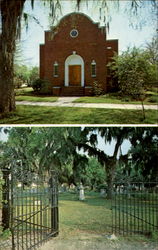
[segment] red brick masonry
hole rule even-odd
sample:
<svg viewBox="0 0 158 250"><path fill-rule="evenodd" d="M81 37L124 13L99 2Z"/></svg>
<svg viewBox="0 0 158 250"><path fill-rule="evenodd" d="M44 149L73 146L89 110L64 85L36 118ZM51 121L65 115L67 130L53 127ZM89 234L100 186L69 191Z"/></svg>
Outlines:
<svg viewBox="0 0 158 250"><path fill-rule="evenodd" d="M107 68L106 66L115 52L118 53L118 40L106 40L106 31L105 27L99 27L99 23L94 23L90 18L83 14L79 13L72 13L62 18L57 26L53 27L53 31L45 31L45 44L40 45L40 78L48 80L52 85L52 93L56 95L90 95L92 86L94 81L98 81L102 86L102 87L106 93L109 89L108 84ZM65 62L67 58L73 54L78 55L83 59L84 65L84 83L80 83L77 87L69 82L67 87L65 81ZM91 65L95 60L96 66L96 76L92 76ZM58 65L58 76L54 76L54 65L56 62ZM78 31L77 37L71 37L70 32L74 29Z"/></svg>

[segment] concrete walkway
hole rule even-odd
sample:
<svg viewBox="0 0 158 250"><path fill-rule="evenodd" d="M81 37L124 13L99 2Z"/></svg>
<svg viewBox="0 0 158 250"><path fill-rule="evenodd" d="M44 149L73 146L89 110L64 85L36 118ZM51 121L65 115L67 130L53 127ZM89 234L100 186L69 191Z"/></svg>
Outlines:
<svg viewBox="0 0 158 250"><path fill-rule="evenodd" d="M142 106L138 104L119 104L101 103L73 103L74 100L78 99L78 97L59 97L57 101L55 102L43 102L25 101L16 101L16 104L19 105L26 105L39 106L58 107L71 107L90 108L96 108L113 109L126 109L137 110L141 110L142 108ZM147 110L158 110L158 105L144 105L144 108Z"/></svg>

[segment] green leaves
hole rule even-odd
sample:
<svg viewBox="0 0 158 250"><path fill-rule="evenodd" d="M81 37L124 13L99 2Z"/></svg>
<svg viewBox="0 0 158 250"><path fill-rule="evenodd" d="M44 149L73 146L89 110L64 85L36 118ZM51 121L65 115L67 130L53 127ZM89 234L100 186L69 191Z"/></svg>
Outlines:
<svg viewBox="0 0 158 250"><path fill-rule="evenodd" d="M153 73L154 69L156 73L156 68L151 63L149 59L149 54L146 50L142 50L135 47L131 49L129 48L119 56L115 55L113 59L115 60L111 63L109 65L111 69L113 75L118 78L119 86L120 92L121 90L122 95L126 95L130 96L134 99L142 100L142 99L144 95L145 88L149 86L151 82L157 81L156 78L156 74L154 74ZM153 77L155 75L155 79L154 81Z"/></svg>

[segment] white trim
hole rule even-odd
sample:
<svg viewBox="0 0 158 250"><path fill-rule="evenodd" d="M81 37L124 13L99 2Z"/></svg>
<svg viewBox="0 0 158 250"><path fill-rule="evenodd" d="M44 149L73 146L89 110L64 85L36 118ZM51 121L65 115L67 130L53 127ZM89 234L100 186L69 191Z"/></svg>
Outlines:
<svg viewBox="0 0 158 250"><path fill-rule="evenodd" d="M58 77L59 74L58 73L59 68L57 67L59 66L57 62L56 60L53 67L54 67L53 71L54 69L54 75L53 73L54 77ZM55 74L56 72L56 66L57 68L57 74Z"/></svg>
<svg viewBox="0 0 158 250"><path fill-rule="evenodd" d="M84 62L82 57L78 55L74 54L69 56L68 56L66 60L65 61L65 86L69 86L69 65L81 65L81 85L83 88L84 84Z"/></svg>
<svg viewBox="0 0 158 250"><path fill-rule="evenodd" d="M91 77L96 77L96 63L94 59L91 63ZM93 74L92 66L95 66L95 74Z"/></svg>
<svg viewBox="0 0 158 250"><path fill-rule="evenodd" d="M78 35L78 30L77 29L73 29L70 31L70 35L72 38L76 38ZM76 33L76 35L74 37L72 34L74 30Z"/></svg>

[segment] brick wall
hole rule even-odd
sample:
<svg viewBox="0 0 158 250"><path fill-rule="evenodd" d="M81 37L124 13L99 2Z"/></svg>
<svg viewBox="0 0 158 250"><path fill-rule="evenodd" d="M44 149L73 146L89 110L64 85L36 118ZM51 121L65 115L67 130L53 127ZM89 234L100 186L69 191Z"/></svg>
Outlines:
<svg viewBox="0 0 158 250"><path fill-rule="evenodd" d="M58 26L54 28L54 32L46 31L45 34L45 44L40 46L40 77L49 80L52 84L52 86L64 86L65 70L65 61L68 56L72 55L74 51L83 58L84 62L85 74L85 86L92 86L95 79L96 80L101 83L104 90L107 91L107 73L106 66L108 61L112 54L112 52L106 48L112 46L112 50L118 51L118 41L114 40L106 41L106 33L104 28L99 28L98 23L94 23L86 15L73 13L64 17L60 22ZM56 60L58 62L59 74L58 78L53 76L53 65ZM91 77L91 63L94 59L96 63L96 77ZM78 35L75 39L70 36L70 32L73 28L78 30Z"/></svg>

